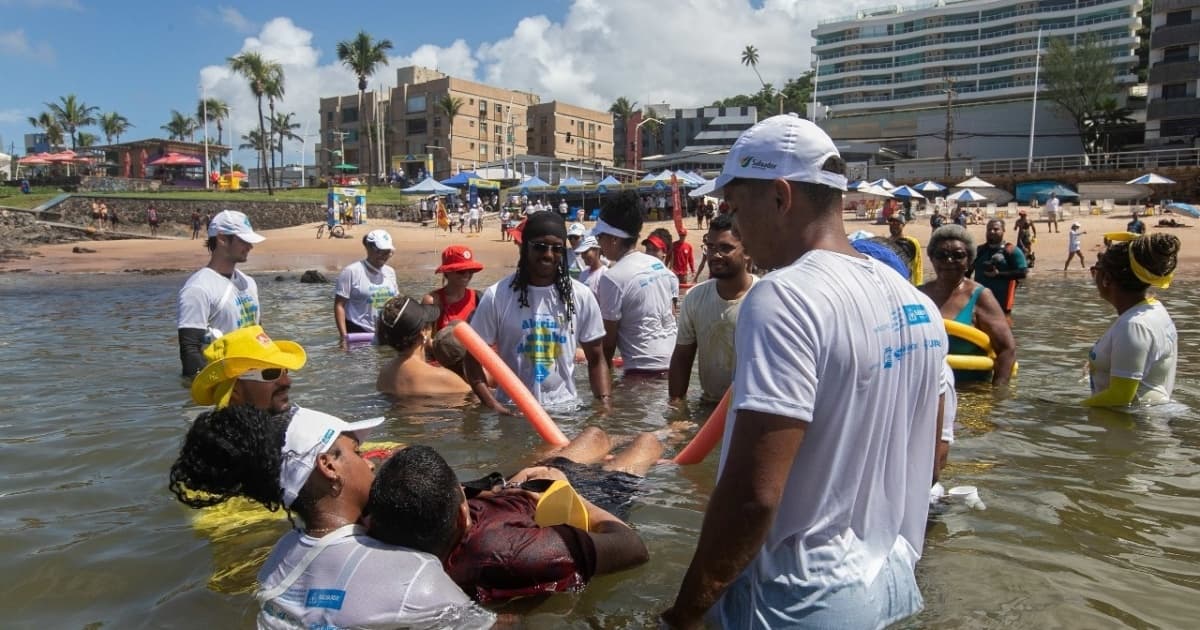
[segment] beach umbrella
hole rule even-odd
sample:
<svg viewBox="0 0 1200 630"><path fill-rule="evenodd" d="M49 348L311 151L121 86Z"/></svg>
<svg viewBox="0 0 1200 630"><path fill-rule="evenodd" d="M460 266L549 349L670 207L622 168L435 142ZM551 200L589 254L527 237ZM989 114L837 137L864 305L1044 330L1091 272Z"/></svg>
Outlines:
<svg viewBox="0 0 1200 630"><path fill-rule="evenodd" d="M189 167L197 167L203 165L202 159L191 156L173 152L169 152L164 155L146 163L149 166L166 166Z"/></svg>
<svg viewBox="0 0 1200 630"><path fill-rule="evenodd" d="M860 185L855 192L871 195L890 198L894 197L893 193L873 183L870 184Z"/></svg>
<svg viewBox="0 0 1200 630"><path fill-rule="evenodd" d="M885 178L881 178L870 182L870 184L884 189L889 190L896 188L895 185Z"/></svg>
<svg viewBox="0 0 1200 630"><path fill-rule="evenodd" d="M946 199L958 202L975 202L987 200L987 197L968 188L965 188L947 196Z"/></svg>
<svg viewBox="0 0 1200 630"><path fill-rule="evenodd" d="M1154 173L1148 173L1125 183L1130 184L1152 185L1157 184L1175 184L1176 182L1164 176L1158 175Z"/></svg>
<svg viewBox="0 0 1200 630"><path fill-rule="evenodd" d="M914 186L913 189L922 192L940 192L946 190L946 187L930 180L926 180Z"/></svg>
<svg viewBox="0 0 1200 630"><path fill-rule="evenodd" d="M901 186L891 191L894 196L905 198L913 198L924 199L925 197L918 191L908 186Z"/></svg>
<svg viewBox="0 0 1200 630"><path fill-rule="evenodd" d="M45 153L39 153L37 154L33 154L23 157L18 160L18 165L30 166L45 165L51 163L46 159L49 154Z"/></svg>
<svg viewBox="0 0 1200 630"><path fill-rule="evenodd" d="M957 184L956 187L961 188L992 188L994 185L974 176L966 180Z"/></svg>
<svg viewBox="0 0 1200 630"><path fill-rule="evenodd" d="M347 171L358 170L358 167L356 165L345 163L341 163L331 167L336 170Z"/></svg>

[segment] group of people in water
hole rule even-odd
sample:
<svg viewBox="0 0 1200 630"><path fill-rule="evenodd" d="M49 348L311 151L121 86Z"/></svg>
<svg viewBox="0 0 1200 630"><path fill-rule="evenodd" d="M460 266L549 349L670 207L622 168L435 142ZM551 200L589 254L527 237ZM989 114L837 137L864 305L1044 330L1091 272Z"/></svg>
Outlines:
<svg viewBox="0 0 1200 630"><path fill-rule="evenodd" d="M831 139L815 125L792 114L762 120L736 141L716 183L728 209L711 220L702 242L710 279L691 287L662 259L667 243L642 237L644 210L635 194L610 196L591 230L569 225L555 212L531 212L513 234L518 250L515 271L480 291L469 285L482 266L467 247L455 245L442 252L443 287L421 297L401 294L387 262L395 248L389 233L375 229L362 239L367 256L341 271L334 291L335 324L344 341L365 333L397 353L380 371L376 388L392 396L474 394L485 407L509 414L514 401L454 333L457 326L470 326L548 412L579 407L575 368L585 366L592 408L608 409L616 386L633 379L664 379L671 401L685 400L697 362L702 400L728 399L719 472L690 565L674 602L660 616L669 627L692 628L709 621L727 627L880 627L918 612L924 604L915 578L929 506L929 494L953 437L954 382L946 357L959 351L941 320L955 320L986 333L995 354L991 382L1003 387L1011 377L1017 352L1009 320L1016 285L1028 272L1021 250L1004 241L1004 220L988 221L985 243L977 247L967 228L948 224L936 230L924 250L894 214L889 237L848 239L840 207L847 169ZM649 551L625 519L641 478L665 452L660 433L638 434L618 454L610 451L619 439L591 426L537 465L510 476L463 482L429 444L402 448L374 467L361 456L362 440L381 420L351 422L291 404L289 372L303 368L307 357L299 344L271 339L259 324L257 285L235 267L262 238L240 212L223 211L209 225L210 264L189 278L179 295L179 352L195 403L215 406L195 420L171 469L170 490L187 506L202 508L241 495L288 514L296 528L281 539L259 574L260 625L265 627L487 625L491 617L468 605L580 588L592 577L646 563ZM1120 316L1091 352L1092 405L1124 406L1170 399L1178 344L1173 323L1151 290L1169 287L1180 242L1169 234L1112 234L1092 270L1098 292ZM926 282L924 256L937 276Z"/></svg>

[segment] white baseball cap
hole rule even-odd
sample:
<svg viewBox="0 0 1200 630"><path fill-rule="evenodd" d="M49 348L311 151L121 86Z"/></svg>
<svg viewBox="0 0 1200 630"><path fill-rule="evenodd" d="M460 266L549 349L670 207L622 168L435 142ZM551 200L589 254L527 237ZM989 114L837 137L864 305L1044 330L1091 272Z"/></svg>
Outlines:
<svg viewBox="0 0 1200 630"><path fill-rule="evenodd" d="M306 408L297 408L288 426L282 453L283 457L280 472L280 484L283 491L283 500L285 507L290 507L310 477L319 456L330 449L340 434L353 433L360 441L366 437L366 431L381 424L385 418L379 417L348 423L334 416Z"/></svg>
<svg viewBox="0 0 1200 630"><path fill-rule="evenodd" d="M265 241L265 237L253 231L249 218L242 212L230 210L222 210L211 219L208 229L208 236L212 237L220 235L234 235L246 243L255 244Z"/></svg>
<svg viewBox="0 0 1200 630"><path fill-rule="evenodd" d="M365 242L381 250L396 250L392 238L388 232L382 229L377 229L369 232L365 238Z"/></svg>
<svg viewBox="0 0 1200 630"><path fill-rule="evenodd" d="M825 185L843 191L847 190L847 180L844 175L825 171L822 167L828 158L840 155L832 139L815 124L792 113L769 117L741 134L733 145L715 182L714 191L719 190L736 178L768 180L779 178L791 181Z"/></svg>
<svg viewBox="0 0 1200 630"><path fill-rule="evenodd" d="M592 235L585 235L578 246L574 250L575 253L583 253L594 248L598 249L600 247L597 238Z"/></svg>
<svg viewBox="0 0 1200 630"><path fill-rule="evenodd" d="M584 224L576 222L571 224L567 231L567 236L584 236L588 231Z"/></svg>

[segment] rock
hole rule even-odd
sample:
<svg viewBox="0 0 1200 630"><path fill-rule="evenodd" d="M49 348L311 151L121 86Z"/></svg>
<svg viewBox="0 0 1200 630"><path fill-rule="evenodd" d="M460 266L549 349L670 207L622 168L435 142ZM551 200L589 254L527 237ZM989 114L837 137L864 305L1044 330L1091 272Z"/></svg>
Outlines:
<svg viewBox="0 0 1200 630"><path fill-rule="evenodd" d="M300 278L300 283L328 283L327 279L323 274L316 270L306 270Z"/></svg>
<svg viewBox="0 0 1200 630"><path fill-rule="evenodd" d="M285 277L281 275L278 275L273 279L277 282L281 282L285 280Z"/></svg>
<svg viewBox="0 0 1200 630"><path fill-rule="evenodd" d="M79 254L96 253L96 250L80 246L76 246L72 248L72 252Z"/></svg>

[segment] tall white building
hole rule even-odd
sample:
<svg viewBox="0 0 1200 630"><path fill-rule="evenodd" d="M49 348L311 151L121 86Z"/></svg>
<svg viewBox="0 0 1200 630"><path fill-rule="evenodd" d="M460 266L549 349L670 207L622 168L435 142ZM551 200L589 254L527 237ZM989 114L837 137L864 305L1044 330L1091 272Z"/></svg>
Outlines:
<svg viewBox="0 0 1200 630"><path fill-rule="evenodd" d="M1111 51L1119 85L1136 84L1135 68L1141 0L940 0L906 7L895 5L823 22L811 32L816 42L812 52L817 72L817 100L828 109L831 119L821 124L835 137L878 142L899 153L915 157L935 157L943 154L948 88L952 89L954 140L952 157L999 158L1025 155L1031 113L1038 34L1041 30L1043 54L1050 38L1067 37L1077 41L1092 33ZM1037 155L1080 153L1081 147L1069 122L1048 103L1039 102Z"/></svg>

